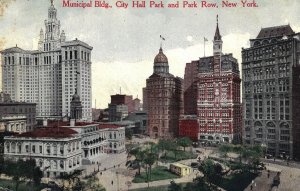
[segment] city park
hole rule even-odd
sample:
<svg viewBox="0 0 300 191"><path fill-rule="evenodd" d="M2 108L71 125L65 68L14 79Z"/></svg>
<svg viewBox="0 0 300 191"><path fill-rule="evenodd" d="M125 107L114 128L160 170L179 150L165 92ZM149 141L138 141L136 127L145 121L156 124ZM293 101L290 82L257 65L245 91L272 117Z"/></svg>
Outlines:
<svg viewBox="0 0 300 191"><path fill-rule="evenodd" d="M250 189L256 186L253 180L261 175L266 168L265 164L262 162L264 154L264 147L260 146L247 147L242 145L222 144L215 145L211 147L195 145L189 138L185 137L169 140L159 140L146 137L127 135L126 154L124 152L124 161L120 156L118 161L123 161L114 163L114 160L109 160L111 168L102 164L104 168L92 171L88 174L82 170L76 170L69 174L65 174L57 179L45 181L39 168L35 166L35 162L31 160L14 162L1 160L0 169L1 177L0 184L2 187L0 190L12 190L16 191L35 190L41 190L47 188L54 190L72 191L75 190L81 191L128 190L140 191L147 190L191 191L244 190L250 185ZM183 164L192 168L192 173L183 177L170 171L170 164L175 162ZM277 187L280 183L280 171L273 178L270 188ZM106 171L111 171L117 173L117 180L108 181L110 175L105 176ZM118 169L123 168L123 173L132 178L122 179L118 174ZM268 179L271 172L268 169ZM107 186L107 182L111 184Z"/></svg>

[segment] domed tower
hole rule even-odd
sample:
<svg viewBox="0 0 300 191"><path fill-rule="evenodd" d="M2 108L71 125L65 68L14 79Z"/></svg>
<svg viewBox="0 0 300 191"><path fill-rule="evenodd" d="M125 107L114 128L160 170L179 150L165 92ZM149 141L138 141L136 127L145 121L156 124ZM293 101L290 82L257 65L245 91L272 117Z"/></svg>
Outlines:
<svg viewBox="0 0 300 191"><path fill-rule="evenodd" d="M161 48L160 46L159 52L156 56L154 60L154 65L153 67L154 73L159 74L163 73L167 73L168 75L169 71L168 58L166 56L163 52L162 46Z"/></svg>
<svg viewBox="0 0 300 191"><path fill-rule="evenodd" d="M74 96L73 94L72 100L70 104L71 108L71 119L75 119L76 121L81 119L82 117L82 105L80 100L80 96L77 94L77 90L76 89Z"/></svg>
<svg viewBox="0 0 300 191"><path fill-rule="evenodd" d="M164 53L162 48L160 46L159 52L154 59L153 73L146 81L146 86L143 93L144 101L146 110L148 114L148 127L147 131L150 137L155 138L166 139L175 138L178 134L179 117L182 110L182 79L173 75L169 73L168 59Z"/></svg>

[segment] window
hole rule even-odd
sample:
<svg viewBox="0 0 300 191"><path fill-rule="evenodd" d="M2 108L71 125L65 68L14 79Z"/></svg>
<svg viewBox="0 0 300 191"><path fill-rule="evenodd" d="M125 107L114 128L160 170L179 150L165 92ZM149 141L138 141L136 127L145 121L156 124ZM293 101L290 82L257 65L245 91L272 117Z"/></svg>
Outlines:
<svg viewBox="0 0 300 191"><path fill-rule="evenodd" d="M21 153L21 145L19 143L18 148L18 153Z"/></svg>
<svg viewBox="0 0 300 191"><path fill-rule="evenodd" d="M47 145L46 151L49 156L50 154L50 147L51 146Z"/></svg>
<svg viewBox="0 0 300 191"><path fill-rule="evenodd" d="M35 153L35 145L33 145L32 148L32 152Z"/></svg>
<svg viewBox="0 0 300 191"><path fill-rule="evenodd" d="M75 50L74 53L74 59L77 59L77 50Z"/></svg>
<svg viewBox="0 0 300 191"><path fill-rule="evenodd" d="M60 164L60 168L63 169L64 167L64 163L61 159Z"/></svg>
<svg viewBox="0 0 300 191"><path fill-rule="evenodd" d="M43 151L42 146L39 146L39 151L41 155Z"/></svg>
<svg viewBox="0 0 300 191"><path fill-rule="evenodd" d="M54 145L53 148L53 154L56 155L57 155L57 145Z"/></svg>

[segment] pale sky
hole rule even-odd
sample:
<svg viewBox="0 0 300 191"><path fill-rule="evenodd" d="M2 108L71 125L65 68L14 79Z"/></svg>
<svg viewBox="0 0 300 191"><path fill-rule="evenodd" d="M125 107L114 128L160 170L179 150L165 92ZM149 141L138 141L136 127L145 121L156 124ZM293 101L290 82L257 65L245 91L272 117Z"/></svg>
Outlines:
<svg viewBox="0 0 300 191"><path fill-rule="evenodd" d="M163 43L163 49L169 61L170 73L183 78L184 74L185 63L203 56L203 36L210 40L206 44L206 56L212 55L212 41L216 26L216 15L219 14L219 26L223 41L223 53L232 53L241 63L241 47L249 48L249 39L256 37L262 27L267 27L290 24L295 32L300 32L300 0L255 0L260 7L254 8L220 8L174 9L149 9L134 9L130 7L126 9L115 8L114 4L115 0L106 0L113 5L113 9L91 8L62 8L62 0L54 0L54 5L58 11L57 17L61 22L61 28L66 32L67 40L80 39L93 47L92 56L92 82L93 108L96 99L98 108L106 108L110 100L110 95L118 93L121 87L122 93L142 98L142 89L145 85L146 79L152 74L153 60L158 51L160 44L160 34L166 39ZM0 7L0 50L17 45L24 49L37 49L37 43L40 29L44 27L44 21L47 17L48 8L51 0L2 0ZM169 2L177 2L174 0L164 0L165 4ZM221 4L221 0L210 0L210 2L217 2ZM123 0L130 3L132 0ZM231 2L241 2L235 0Z"/></svg>

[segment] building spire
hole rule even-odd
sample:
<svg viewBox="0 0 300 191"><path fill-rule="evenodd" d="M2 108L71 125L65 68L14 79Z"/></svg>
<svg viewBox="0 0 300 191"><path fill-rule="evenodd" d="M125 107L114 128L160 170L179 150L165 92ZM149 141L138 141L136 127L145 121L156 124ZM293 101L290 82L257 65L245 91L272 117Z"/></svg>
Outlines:
<svg viewBox="0 0 300 191"><path fill-rule="evenodd" d="M53 0L50 0L51 4L52 7L53 5Z"/></svg>
<svg viewBox="0 0 300 191"><path fill-rule="evenodd" d="M219 31L218 22L218 14L216 17L217 24L215 33L214 40L221 40L221 36Z"/></svg>

